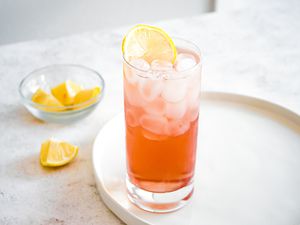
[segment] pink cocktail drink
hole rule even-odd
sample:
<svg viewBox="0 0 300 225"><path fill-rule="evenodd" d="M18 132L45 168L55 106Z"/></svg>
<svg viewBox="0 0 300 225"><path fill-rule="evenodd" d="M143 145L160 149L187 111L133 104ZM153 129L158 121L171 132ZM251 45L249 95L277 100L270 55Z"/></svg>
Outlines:
<svg viewBox="0 0 300 225"><path fill-rule="evenodd" d="M150 64L142 59L124 60L124 89L126 132L127 166L127 186L130 198L141 208L152 211L164 212L171 211L180 207L189 199L192 194L197 142L198 118L199 109L201 74L201 57L198 48L192 44L181 40L176 40L178 56L174 64L160 60L155 60ZM147 197L150 193L156 195L155 199Z"/></svg>

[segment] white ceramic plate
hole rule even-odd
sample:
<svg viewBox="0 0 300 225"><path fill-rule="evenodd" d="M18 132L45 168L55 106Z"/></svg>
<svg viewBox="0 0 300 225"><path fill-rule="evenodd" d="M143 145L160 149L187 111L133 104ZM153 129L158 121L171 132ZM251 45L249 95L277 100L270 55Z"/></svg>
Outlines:
<svg viewBox="0 0 300 225"><path fill-rule="evenodd" d="M203 95L200 111L197 162L195 180L195 190L191 202L185 207L175 212L166 214L159 214L149 213L139 209L128 201L125 186L125 140L124 115L120 114L105 125L96 138L93 151L93 161L97 186L103 200L112 211L126 223L133 225L148 224L171 225L266 225L300 225L300 116L290 111L272 103L249 97L231 94L209 92Z"/></svg>

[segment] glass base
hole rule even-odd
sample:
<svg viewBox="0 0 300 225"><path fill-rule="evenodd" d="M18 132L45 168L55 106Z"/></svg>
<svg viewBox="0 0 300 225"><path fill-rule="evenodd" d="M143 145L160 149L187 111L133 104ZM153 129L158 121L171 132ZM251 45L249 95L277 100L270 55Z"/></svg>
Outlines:
<svg viewBox="0 0 300 225"><path fill-rule="evenodd" d="M181 208L188 203L193 193L193 182L189 183L188 185L177 190L172 192L159 193L151 192L142 189L138 187L131 183L127 176L126 183L128 195L129 200L137 206L142 209L146 211L158 213L165 213L175 211Z"/></svg>

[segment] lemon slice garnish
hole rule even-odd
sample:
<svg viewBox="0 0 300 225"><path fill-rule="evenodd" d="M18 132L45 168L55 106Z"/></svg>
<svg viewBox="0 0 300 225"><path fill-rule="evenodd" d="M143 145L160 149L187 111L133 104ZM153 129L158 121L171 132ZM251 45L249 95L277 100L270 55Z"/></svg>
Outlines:
<svg viewBox="0 0 300 225"><path fill-rule="evenodd" d="M48 108L41 107L43 110L48 111L58 111L62 110L59 108L63 106L53 95L47 93L40 88L33 94L32 99L32 101L39 104L46 106L52 106ZM57 106L57 108L54 107Z"/></svg>
<svg viewBox="0 0 300 225"><path fill-rule="evenodd" d="M169 62L174 63L176 58L177 53L176 48L174 43L167 33L161 29L153 26L145 25L137 25L131 29L124 38L122 44L122 48L123 54L126 60L130 61L132 59L138 58L142 58L150 63L154 60L164 60Z"/></svg>
<svg viewBox="0 0 300 225"><path fill-rule="evenodd" d="M64 105L66 106L71 105L74 103L74 99L77 93L83 89L80 85L77 84L70 80L66 80L66 81L51 89L52 94Z"/></svg>
<svg viewBox="0 0 300 225"><path fill-rule="evenodd" d="M40 164L44 166L55 167L64 165L72 161L76 156L78 152L78 147L73 145L66 142L60 141L53 139L49 139L42 143L42 144L40 152Z"/></svg>

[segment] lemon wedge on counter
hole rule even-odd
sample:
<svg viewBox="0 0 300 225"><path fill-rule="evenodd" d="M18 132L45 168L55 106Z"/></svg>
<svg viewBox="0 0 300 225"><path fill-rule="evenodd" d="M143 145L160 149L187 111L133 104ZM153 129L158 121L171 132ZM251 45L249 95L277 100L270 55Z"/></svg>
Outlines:
<svg viewBox="0 0 300 225"><path fill-rule="evenodd" d="M130 29L126 36L124 38L122 44L122 48L123 54L126 60L130 61L131 59L142 58L150 63L154 60L163 60L168 61L174 63L176 58L177 53L175 44L166 32L159 28L153 26L145 25L140 24Z"/></svg>
<svg viewBox="0 0 300 225"><path fill-rule="evenodd" d="M87 104L83 106L86 107L92 104L98 100L94 97L97 97L101 92L101 91L100 87L95 87L91 89L86 89L79 92L77 94L74 99L74 105L79 104L86 102L87 102ZM88 101L92 99L94 100L90 101Z"/></svg>
<svg viewBox="0 0 300 225"><path fill-rule="evenodd" d="M64 105L67 106L71 105L74 103L74 99L77 93L83 89L81 86L70 80L66 80L66 81L51 89L52 94Z"/></svg>
<svg viewBox="0 0 300 225"><path fill-rule="evenodd" d="M66 142L53 139L49 139L49 140L44 141L41 146L40 155L40 162L42 166L55 167L61 166L66 164L72 161L77 156L78 152L78 147L69 143Z"/></svg>
<svg viewBox="0 0 300 225"><path fill-rule="evenodd" d="M52 95L47 93L43 90L40 88L33 94L32 99L32 101L39 104L47 106L51 106L51 107L44 110L48 111L60 111L59 107L60 107L64 106ZM54 107L57 106L57 108Z"/></svg>

